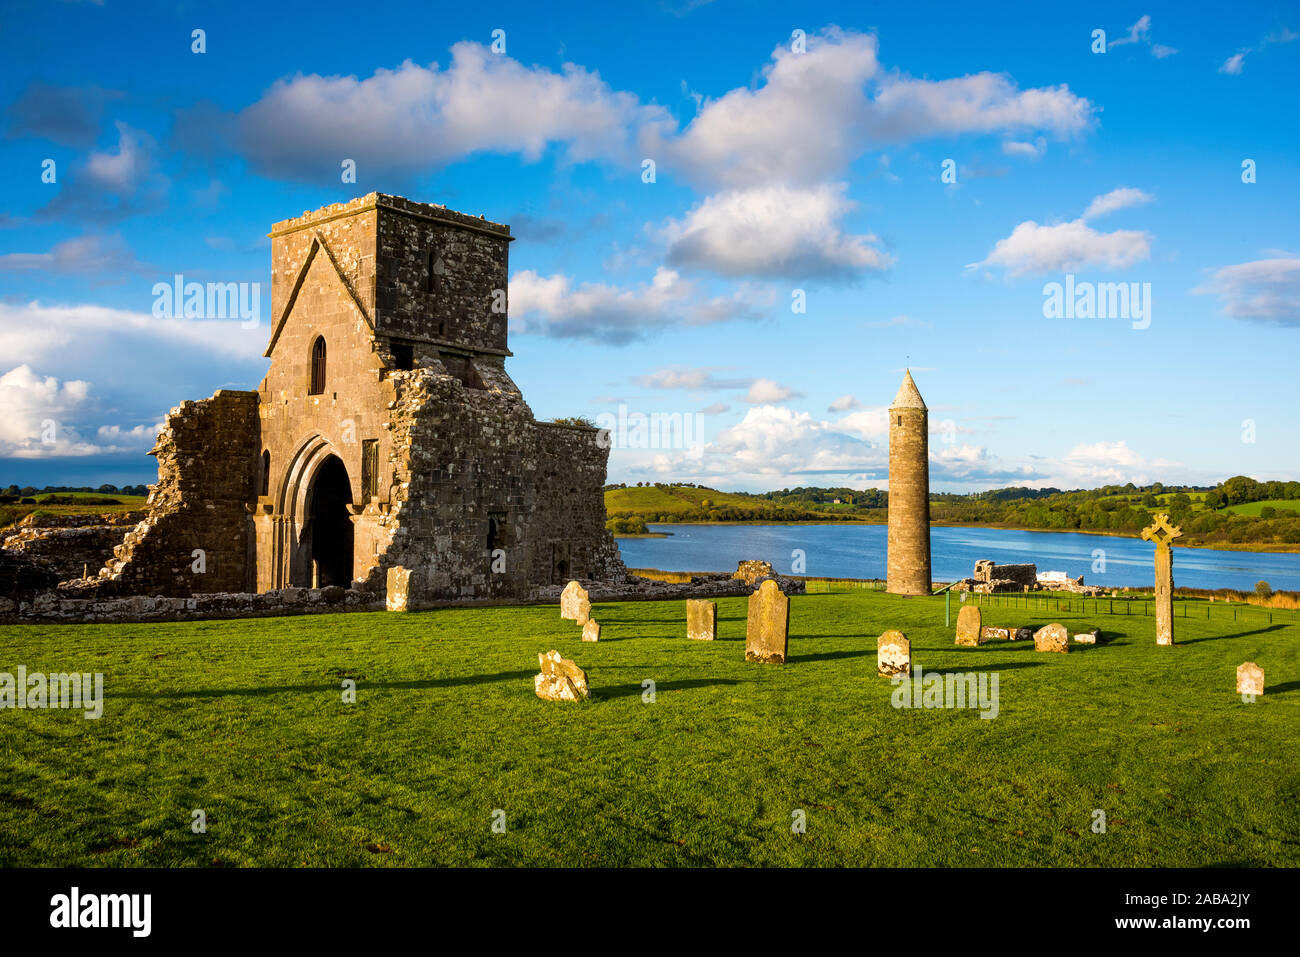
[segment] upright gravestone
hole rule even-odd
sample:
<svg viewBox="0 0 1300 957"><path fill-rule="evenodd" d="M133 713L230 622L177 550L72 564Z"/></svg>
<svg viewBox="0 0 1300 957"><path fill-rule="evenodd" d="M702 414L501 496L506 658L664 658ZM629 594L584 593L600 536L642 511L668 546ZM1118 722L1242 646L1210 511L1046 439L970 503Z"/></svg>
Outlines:
<svg viewBox="0 0 1300 957"><path fill-rule="evenodd" d="M688 599L686 603L687 617L687 639L713 641L716 636L717 602L700 599Z"/></svg>
<svg viewBox="0 0 1300 957"><path fill-rule="evenodd" d="M972 647L980 645L981 640L981 625L982 617L980 608L975 605L966 605L960 609L956 628L955 645Z"/></svg>
<svg viewBox="0 0 1300 957"><path fill-rule="evenodd" d="M590 603L588 593L577 580L569 582L561 594L560 601L560 614L562 618L573 620L583 625L590 616Z"/></svg>
<svg viewBox="0 0 1300 957"><path fill-rule="evenodd" d="M411 576L410 570L401 566L389 567L386 576L386 610L391 611L407 611L409 607L410 580Z"/></svg>
<svg viewBox="0 0 1300 957"><path fill-rule="evenodd" d="M1142 531L1142 538L1155 543L1156 549L1154 562L1155 570L1155 596L1156 640L1158 645L1173 645L1172 576L1172 541L1182 535L1180 527L1169 525L1168 514L1161 513L1153 516L1153 524Z"/></svg>
<svg viewBox="0 0 1300 957"><path fill-rule="evenodd" d="M1253 662L1246 662L1237 667L1237 693L1242 695L1259 696L1264 695L1264 679L1265 675L1263 669Z"/></svg>
<svg viewBox="0 0 1300 957"><path fill-rule="evenodd" d="M598 642L600 639L601 627L595 619L588 618L583 626L582 635L582 641L587 642Z"/></svg>
<svg viewBox="0 0 1300 957"><path fill-rule="evenodd" d="M911 676L910 652L910 642L901 631L888 630L878 638L878 675L892 678L899 675Z"/></svg>
<svg viewBox="0 0 1300 957"><path fill-rule="evenodd" d="M789 599L773 579L767 579L748 598L746 641L746 660L775 663L784 663L787 655L789 618Z"/></svg>

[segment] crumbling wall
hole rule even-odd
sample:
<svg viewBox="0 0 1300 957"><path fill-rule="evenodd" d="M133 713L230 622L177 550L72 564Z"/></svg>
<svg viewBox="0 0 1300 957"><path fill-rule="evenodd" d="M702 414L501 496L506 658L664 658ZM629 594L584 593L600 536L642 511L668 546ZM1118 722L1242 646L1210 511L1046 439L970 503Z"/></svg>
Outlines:
<svg viewBox="0 0 1300 957"><path fill-rule="evenodd" d="M102 595L148 595L187 596L198 593L239 592L249 589L250 516L245 506L254 500L259 439L257 393L220 390L209 399L185 402L171 411L151 453L159 460L159 481L151 487L146 517L126 535L89 590Z"/></svg>
<svg viewBox="0 0 1300 957"><path fill-rule="evenodd" d="M32 513L8 529L0 542L0 550L43 563L62 581L96 573L113 553L114 548L122 542L128 531L145 517L145 511L134 511L96 515L60 515Z"/></svg>
<svg viewBox="0 0 1300 957"><path fill-rule="evenodd" d="M522 599L538 584L556 580L555 556L564 556L564 577L609 578L627 575L613 540L604 527L603 489L607 451L598 447L597 430L538 424L504 372L483 367L491 389L467 388L457 377L426 368L392 375L398 397L390 419L392 488L389 502L375 505L374 521L391 536L390 543L366 579L366 589L386 588L388 568L408 569L407 600L410 605L471 598Z"/></svg>

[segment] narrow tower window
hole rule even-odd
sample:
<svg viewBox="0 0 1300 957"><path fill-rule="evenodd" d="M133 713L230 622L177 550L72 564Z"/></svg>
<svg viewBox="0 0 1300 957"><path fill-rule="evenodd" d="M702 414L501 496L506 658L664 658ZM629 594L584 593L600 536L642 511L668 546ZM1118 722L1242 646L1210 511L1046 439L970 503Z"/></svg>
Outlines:
<svg viewBox="0 0 1300 957"><path fill-rule="evenodd" d="M311 357L310 389L308 394L315 395L324 394L326 381L326 344L323 336L318 336L313 343Z"/></svg>
<svg viewBox="0 0 1300 957"><path fill-rule="evenodd" d="M264 450L261 457L260 495L265 496L269 495L271 457L269 450Z"/></svg>

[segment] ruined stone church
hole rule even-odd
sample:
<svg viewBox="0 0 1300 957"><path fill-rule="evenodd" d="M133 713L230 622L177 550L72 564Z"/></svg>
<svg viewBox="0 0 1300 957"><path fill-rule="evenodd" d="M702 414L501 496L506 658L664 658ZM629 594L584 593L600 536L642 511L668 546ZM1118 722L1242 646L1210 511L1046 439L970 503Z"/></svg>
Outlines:
<svg viewBox="0 0 1300 957"><path fill-rule="evenodd" d="M507 372L507 268L510 227L437 206L375 193L276 223L272 228L272 323L268 371L257 392L227 391L173 408L153 450L160 466L146 518L120 544L95 583L107 594L172 595L338 585L382 594L392 569L399 570L412 602L527 597L534 587L576 579L614 580L626 575L615 541L606 530L603 494L608 454L594 427L538 422Z"/></svg>

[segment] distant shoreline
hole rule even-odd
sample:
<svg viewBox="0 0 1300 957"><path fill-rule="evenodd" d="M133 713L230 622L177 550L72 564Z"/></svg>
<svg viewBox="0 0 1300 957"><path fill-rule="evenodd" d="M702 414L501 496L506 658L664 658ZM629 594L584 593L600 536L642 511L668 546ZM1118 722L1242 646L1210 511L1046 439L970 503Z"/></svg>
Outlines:
<svg viewBox="0 0 1300 957"><path fill-rule="evenodd" d="M888 522L856 520L852 519L820 521L816 520L776 521L771 519L716 522L701 521L665 522L647 522L647 525L724 526L804 526L815 525L832 526L853 525L884 526ZM1090 535L1127 538L1140 541L1140 536L1114 530L1052 529L956 522L931 522L931 528L971 528L997 530ZM1203 549L1257 553L1300 554L1300 543L1224 543L1208 542L1195 544L1176 543L1175 548ZM651 533L640 535L615 535L614 538L633 538L666 537L672 533Z"/></svg>

